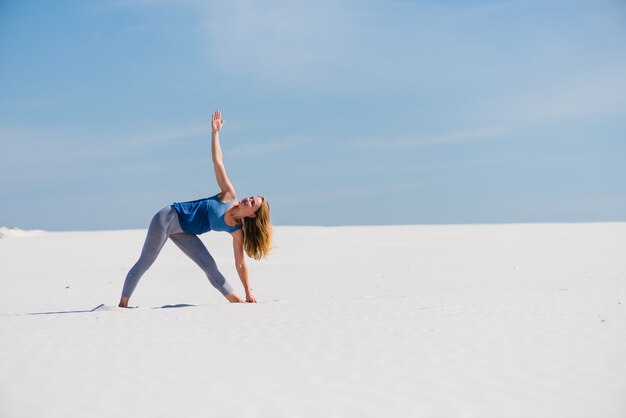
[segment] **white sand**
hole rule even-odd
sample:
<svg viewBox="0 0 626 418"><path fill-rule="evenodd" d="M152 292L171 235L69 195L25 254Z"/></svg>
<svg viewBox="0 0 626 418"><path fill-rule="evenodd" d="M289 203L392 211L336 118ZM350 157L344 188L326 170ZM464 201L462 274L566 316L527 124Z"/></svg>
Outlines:
<svg viewBox="0 0 626 418"><path fill-rule="evenodd" d="M212 288L199 269L170 242L139 285L130 303L141 308L129 310L115 308L125 273L139 254L145 231L51 233L0 239L0 418L38 417L259 417L330 417L625 418L626 410L626 223L556 224L318 228L314 227L276 227L276 250L269 261L249 262L258 304L230 305ZM229 235L212 233L202 236L231 283L240 289L232 261ZM29 315L23 314L91 309L102 303L108 305L94 312ZM169 304L193 304L198 306L163 309L149 309Z"/></svg>

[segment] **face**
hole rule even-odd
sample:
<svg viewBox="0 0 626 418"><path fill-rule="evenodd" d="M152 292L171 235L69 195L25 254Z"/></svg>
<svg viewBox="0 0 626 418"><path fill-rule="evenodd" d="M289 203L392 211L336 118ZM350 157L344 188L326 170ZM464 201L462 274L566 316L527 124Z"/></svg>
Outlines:
<svg viewBox="0 0 626 418"><path fill-rule="evenodd" d="M244 217L255 217L258 210L261 206L263 201L263 197L257 196L251 196L243 199L239 202L239 207L241 212Z"/></svg>

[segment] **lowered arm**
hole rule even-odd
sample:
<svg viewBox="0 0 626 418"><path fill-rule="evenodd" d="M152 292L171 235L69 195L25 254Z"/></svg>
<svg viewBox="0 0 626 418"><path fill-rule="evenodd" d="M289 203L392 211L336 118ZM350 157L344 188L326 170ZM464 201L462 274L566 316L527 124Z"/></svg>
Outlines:
<svg viewBox="0 0 626 418"><path fill-rule="evenodd" d="M246 302L257 302L251 291L250 287L248 269L244 255L243 242L243 231L240 229L231 234L233 238L233 245L235 264L237 272L243 285L246 297Z"/></svg>

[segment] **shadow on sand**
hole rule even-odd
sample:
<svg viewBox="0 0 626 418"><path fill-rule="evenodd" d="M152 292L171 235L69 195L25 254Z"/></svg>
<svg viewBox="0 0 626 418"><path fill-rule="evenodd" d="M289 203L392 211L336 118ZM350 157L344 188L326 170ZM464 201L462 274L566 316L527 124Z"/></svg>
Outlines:
<svg viewBox="0 0 626 418"><path fill-rule="evenodd" d="M87 313L105 311L110 311L118 308L114 307L108 306L104 304L100 304L92 309L78 310L59 311L39 312L35 312L19 314L5 315L0 315L1 316L11 316L18 315L16 316L27 315L49 315L66 314L83 313ZM198 306L199 305L191 304L182 303L178 304L171 304L160 306L148 308L149 309L166 309L181 308ZM139 307L129 307L129 309L136 309Z"/></svg>
<svg viewBox="0 0 626 418"><path fill-rule="evenodd" d="M151 309L166 309L177 308L192 307L197 306L199 305L180 303L182 304L164 305L160 307L155 307Z"/></svg>
<svg viewBox="0 0 626 418"><path fill-rule="evenodd" d="M82 310L62 311L40 312L26 313L22 315L46 315L56 314L77 313L82 313L93 312L99 310L100 310L106 306L104 304L100 304L94 308L86 310Z"/></svg>

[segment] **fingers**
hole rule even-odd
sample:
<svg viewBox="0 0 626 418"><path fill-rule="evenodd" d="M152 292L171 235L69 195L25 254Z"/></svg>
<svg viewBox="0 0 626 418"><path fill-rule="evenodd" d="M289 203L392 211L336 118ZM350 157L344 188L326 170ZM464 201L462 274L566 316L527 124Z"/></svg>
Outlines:
<svg viewBox="0 0 626 418"><path fill-rule="evenodd" d="M218 109L217 109L212 116L212 122L217 122L221 125L220 126L224 124L224 120L222 120L222 115L220 110Z"/></svg>

